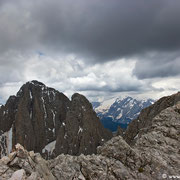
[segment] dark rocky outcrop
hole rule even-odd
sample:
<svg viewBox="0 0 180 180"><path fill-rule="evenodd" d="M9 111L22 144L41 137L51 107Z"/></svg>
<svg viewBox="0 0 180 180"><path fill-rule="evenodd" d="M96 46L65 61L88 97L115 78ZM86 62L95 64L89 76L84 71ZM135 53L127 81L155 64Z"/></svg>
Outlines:
<svg viewBox="0 0 180 180"><path fill-rule="evenodd" d="M130 123L124 135L125 140L130 144L134 144L137 136L141 136L142 134L146 133L147 128L151 126L152 124L152 119L163 110L174 105L175 104L179 101L180 101L180 92L177 93L170 96L163 97L157 101L152 105L142 110L139 116L134 120Z"/></svg>
<svg viewBox="0 0 180 180"><path fill-rule="evenodd" d="M47 87L42 82L35 81L25 83L18 92L16 96L11 96L5 105L0 107L0 148L1 156L8 154L13 148L15 144L19 143L24 146L28 150L33 150L37 152L43 153L46 157L51 155L55 156L61 153L68 153L76 155L76 154L83 153L91 154L96 152L96 147L101 143L102 139L106 140L112 137L111 133L110 133L104 129L88 101L85 97L77 94L73 95L71 102L64 94L52 88ZM84 150L89 148L89 137L94 138L91 148L87 151ZM71 145L78 147L71 153L72 149ZM81 132L83 127L84 132ZM86 108L87 112L83 109ZM82 116L79 116L80 112Z"/></svg>
<svg viewBox="0 0 180 180"><path fill-rule="evenodd" d="M117 131L113 134L116 136L120 136L118 135L123 136L124 132L125 133L124 129L122 129L119 125L117 129Z"/></svg>
<svg viewBox="0 0 180 180"><path fill-rule="evenodd" d="M82 153L85 154L91 154L92 152L96 153L96 148L112 137L112 135L109 131L104 128L96 114L93 110L91 103L82 95L76 93L72 97L71 105L69 110L67 113L66 118L59 131L55 150L56 154L64 153L78 155Z"/></svg>

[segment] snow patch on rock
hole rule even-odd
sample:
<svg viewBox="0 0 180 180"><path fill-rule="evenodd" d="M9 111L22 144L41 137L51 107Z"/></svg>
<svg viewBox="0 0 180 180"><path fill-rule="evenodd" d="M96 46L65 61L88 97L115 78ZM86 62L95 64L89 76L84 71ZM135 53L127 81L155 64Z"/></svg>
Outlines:
<svg viewBox="0 0 180 180"><path fill-rule="evenodd" d="M1 157L6 156L4 155L9 155L12 149L12 126L9 131L5 132L0 135L0 140L1 144L0 142L1 153Z"/></svg>
<svg viewBox="0 0 180 180"><path fill-rule="evenodd" d="M51 154L52 154L52 153L55 148L56 140L48 144L43 148L42 153L45 153L46 151Z"/></svg>
<svg viewBox="0 0 180 180"><path fill-rule="evenodd" d="M79 126L78 135L80 132L84 132L83 131L82 127Z"/></svg>

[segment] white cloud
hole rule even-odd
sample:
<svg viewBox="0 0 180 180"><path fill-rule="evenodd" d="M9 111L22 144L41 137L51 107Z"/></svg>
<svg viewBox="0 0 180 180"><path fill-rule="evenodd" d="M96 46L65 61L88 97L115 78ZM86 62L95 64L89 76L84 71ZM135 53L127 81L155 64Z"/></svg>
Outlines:
<svg viewBox="0 0 180 180"><path fill-rule="evenodd" d="M49 86L59 90L64 93L70 98L73 93L77 92L81 93L87 96L90 100L105 99L116 96L124 96L128 94L134 96L150 97L157 98L164 95L178 91L179 87L178 84L180 84L179 78L158 79L154 79L139 80L132 72L135 67L136 63L136 59L132 59L127 61L126 59L120 59L115 61L107 62L103 64L85 64L82 59L78 59L75 55L59 56L49 56L42 53L27 54L19 54L16 52L10 52L1 57L2 60L4 60L1 67L0 76L1 76L0 83L0 97L4 103L10 95L14 95L20 87L24 83L31 80L37 80L42 82ZM10 57L11 61L8 60Z"/></svg>
<svg viewBox="0 0 180 180"><path fill-rule="evenodd" d="M0 97L5 101L11 94L15 94L22 84L28 81L33 80L38 80L42 82L51 87L53 87L64 93L69 97L75 92L79 92L87 96L91 99L95 99L99 96L111 96L115 94L119 94L123 92L136 92L146 91L150 89L149 85L144 81L139 80L131 74L135 65L135 60L127 60L122 59L101 64L88 65L84 63L82 59L78 59L75 55L61 56L49 56L42 53L41 54L37 53L31 54L19 54L14 52L5 55L0 58L4 59L8 59L8 57L11 57L11 62L5 61L1 68L0 75L1 76L0 83Z"/></svg>

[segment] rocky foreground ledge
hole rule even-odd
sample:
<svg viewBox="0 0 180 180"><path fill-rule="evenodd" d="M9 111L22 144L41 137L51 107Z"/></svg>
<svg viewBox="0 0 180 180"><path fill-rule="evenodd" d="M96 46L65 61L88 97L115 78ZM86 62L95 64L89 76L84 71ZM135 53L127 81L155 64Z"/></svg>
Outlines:
<svg viewBox="0 0 180 180"><path fill-rule="evenodd" d="M97 151L97 155L86 155L74 156L61 154L55 159L47 161L42 158L40 154L26 151L20 144L16 145L15 151L8 156L4 157L0 160L0 180L55 180L110 180L142 180L180 179L180 103L177 104L162 111L152 119L152 126L146 128L146 132L140 136L134 137L137 139L134 146L129 146L121 136L114 137L102 146L98 147Z"/></svg>

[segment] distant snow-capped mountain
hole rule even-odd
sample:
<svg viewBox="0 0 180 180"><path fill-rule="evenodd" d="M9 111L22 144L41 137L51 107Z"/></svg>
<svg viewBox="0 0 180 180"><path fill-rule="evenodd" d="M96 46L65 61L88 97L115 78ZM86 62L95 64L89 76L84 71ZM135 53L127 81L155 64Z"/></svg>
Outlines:
<svg viewBox="0 0 180 180"><path fill-rule="evenodd" d="M155 101L151 99L143 100L138 100L134 98L130 97L125 97L127 98L121 99L117 98L112 102L108 104L106 100L106 102L93 102L92 104L94 109L99 117L106 128L108 128L113 131L116 130L118 125L119 125L122 127L126 128L129 123L138 116L142 109L143 109L153 104L154 102Z"/></svg>

